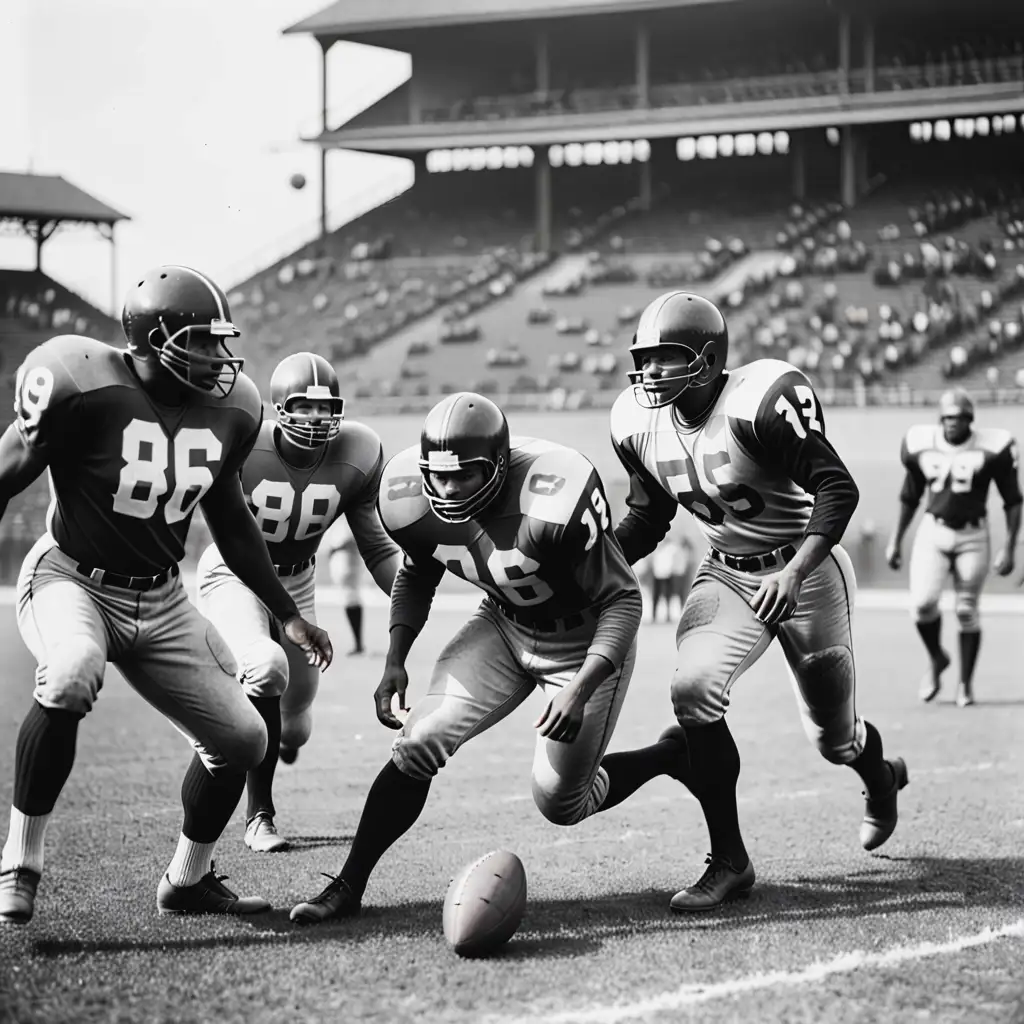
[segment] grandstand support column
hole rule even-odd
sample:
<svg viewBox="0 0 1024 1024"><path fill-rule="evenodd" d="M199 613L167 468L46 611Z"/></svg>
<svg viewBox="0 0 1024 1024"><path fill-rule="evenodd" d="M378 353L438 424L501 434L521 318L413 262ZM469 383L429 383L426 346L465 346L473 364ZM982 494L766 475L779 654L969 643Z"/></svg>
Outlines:
<svg viewBox="0 0 1024 1024"><path fill-rule="evenodd" d="M792 194L794 199L801 201L806 198L806 182L807 156L804 135L800 132L791 133L790 152L792 179Z"/></svg>
<svg viewBox="0 0 1024 1024"><path fill-rule="evenodd" d="M849 92L851 60L851 16L848 10L844 9L840 12L839 21L839 28L838 49L839 59L838 78L839 92L842 96Z"/></svg>
<svg viewBox="0 0 1024 1024"><path fill-rule="evenodd" d="M863 28L863 58L865 85L865 92L875 92L875 22L869 18L865 21Z"/></svg>
<svg viewBox="0 0 1024 1024"><path fill-rule="evenodd" d="M101 235L110 243L110 308L112 317L119 318L119 291L117 273L117 254L115 230L117 224L113 223L107 224L98 224L97 226Z"/></svg>
<svg viewBox="0 0 1024 1024"><path fill-rule="evenodd" d="M535 171L536 193L536 247L539 252L552 252L552 194L551 169L546 146L537 146L536 150Z"/></svg>
<svg viewBox="0 0 1024 1024"><path fill-rule="evenodd" d="M649 105L650 60L649 31L646 22L640 21L637 26L635 41L636 85L637 107L646 109Z"/></svg>
<svg viewBox="0 0 1024 1024"><path fill-rule="evenodd" d="M651 209L652 195L652 173L650 160L639 163L639 190L638 195L641 209L646 211Z"/></svg>
<svg viewBox="0 0 1024 1024"><path fill-rule="evenodd" d="M326 135L328 129L328 54L335 40L327 37L317 37L322 52L321 71L321 132ZM327 214L328 207L327 192L327 147L321 144L320 151L320 237L325 238L328 232L327 223L328 219Z"/></svg>
<svg viewBox="0 0 1024 1024"><path fill-rule="evenodd" d="M535 75L536 79L535 86L537 93L546 94L550 89L549 36L546 30L541 29L537 31L535 46Z"/></svg>
<svg viewBox="0 0 1024 1024"><path fill-rule="evenodd" d="M848 207L854 206L859 198L859 190L858 171L860 164L857 154L858 145L861 141L857 135L855 127L851 125L844 125L841 130L841 142L840 197L843 204Z"/></svg>

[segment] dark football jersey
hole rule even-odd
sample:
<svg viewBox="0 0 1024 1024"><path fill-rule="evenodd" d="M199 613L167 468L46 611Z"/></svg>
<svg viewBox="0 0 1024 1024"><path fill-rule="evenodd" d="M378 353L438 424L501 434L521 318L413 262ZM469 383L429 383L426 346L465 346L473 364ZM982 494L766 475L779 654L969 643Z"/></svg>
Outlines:
<svg viewBox="0 0 1024 1024"><path fill-rule="evenodd" d="M630 387L615 400L610 419L613 448L630 475L629 512L615 531L631 563L654 550L667 531L679 504L691 511L712 548L738 556L765 552L799 540L806 533L822 533L838 543L857 505L858 491L843 463L826 438L823 411L808 378L792 365L780 360L759 360L731 371L713 407L698 425L684 424L674 406L650 410L639 406Z"/></svg>
<svg viewBox="0 0 1024 1024"><path fill-rule="evenodd" d="M534 439L513 439L508 477L502 490L482 519L457 524L438 519L423 493L418 446L407 449L388 462L382 477L379 505L383 526L405 552L405 561L393 591L391 622L421 629L430 604L418 604L424 588L402 586L403 577L417 576L431 596L446 569L483 590L501 608L523 625L565 617L588 609L603 615L590 650L620 664L635 636L641 608L638 584L610 530L610 517L604 489L596 470L584 456L564 446Z"/></svg>
<svg viewBox="0 0 1024 1024"><path fill-rule="evenodd" d="M63 551L89 566L129 575L156 575L181 560L193 509L222 473L237 473L256 437L262 417L262 402L253 381L241 373L231 393L223 400L194 391L180 408L159 405L145 390L130 367L130 354L92 339L67 335L53 338L30 352L17 373L15 409L17 428L25 444L46 451L52 497L47 528Z"/></svg>
<svg viewBox="0 0 1024 1024"><path fill-rule="evenodd" d="M901 501L915 508L926 494L926 511L956 528L985 517L990 483L995 483L1006 506L1020 505L1022 498L1018 475L1018 448L1012 436L1007 430L991 428L974 429L966 441L954 446L944 440L941 425L918 425L910 428L901 444L901 458L906 474L901 492Z"/></svg>
<svg viewBox="0 0 1024 1024"><path fill-rule="evenodd" d="M301 470L286 463L276 445L277 422L269 420L264 422L255 444L242 469L242 486L248 504L262 530L274 564L291 565L305 561L315 553L327 529L342 513L346 515L360 552L370 570L396 550L382 528L376 508L383 462L382 442L373 430L357 422L342 422L339 434L325 445L317 462Z"/></svg>

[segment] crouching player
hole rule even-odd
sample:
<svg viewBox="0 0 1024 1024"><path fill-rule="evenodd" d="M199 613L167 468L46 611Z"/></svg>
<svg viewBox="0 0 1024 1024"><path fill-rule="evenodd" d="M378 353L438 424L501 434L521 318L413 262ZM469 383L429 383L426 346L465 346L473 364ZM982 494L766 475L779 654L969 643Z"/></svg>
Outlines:
<svg viewBox="0 0 1024 1024"><path fill-rule="evenodd" d="M287 356L273 372L270 391L276 419L265 421L241 472L243 493L268 546L278 576L306 619L315 622L315 554L325 532L342 513L347 517L360 554L381 590L389 594L399 563L399 552L382 529L375 505L384 458L380 439L368 426L343 420L344 404L337 375L326 359L308 352ZM199 560L199 609L215 624L235 656L243 689L267 726L268 742L265 758L247 773L246 845L255 853L287 850L289 841L276 830L272 786L278 759L291 764L312 733L311 708L318 688L318 674L294 645L285 641L277 617L227 566L216 545L210 545Z"/></svg>

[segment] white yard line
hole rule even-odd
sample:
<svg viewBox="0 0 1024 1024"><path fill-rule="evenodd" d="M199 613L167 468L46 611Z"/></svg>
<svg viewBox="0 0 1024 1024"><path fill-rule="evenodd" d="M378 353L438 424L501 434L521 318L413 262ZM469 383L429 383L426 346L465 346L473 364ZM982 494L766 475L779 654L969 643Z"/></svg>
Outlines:
<svg viewBox="0 0 1024 1024"><path fill-rule="evenodd" d="M742 995L751 992L816 984L830 977L871 968L888 969L905 963L933 957L951 955L1009 938L1024 938L1024 918L998 928L988 928L972 935L961 936L942 943L927 942L909 946L895 946L883 952L873 953L858 950L840 955L826 962L817 962L799 970L759 973L710 984L688 984L658 996L612 1006L598 1006L546 1014L535 1012L523 1017L492 1017L493 1024L612 1024L657 1014L669 1013L689 1006Z"/></svg>

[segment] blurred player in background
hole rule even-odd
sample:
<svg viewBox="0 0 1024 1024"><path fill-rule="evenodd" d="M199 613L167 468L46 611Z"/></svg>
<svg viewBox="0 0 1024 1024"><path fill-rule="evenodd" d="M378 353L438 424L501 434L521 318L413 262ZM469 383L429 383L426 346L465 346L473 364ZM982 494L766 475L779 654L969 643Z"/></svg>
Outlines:
<svg viewBox="0 0 1024 1024"><path fill-rule="evenodd" d="M207 277L186 267L162 266L141 276L129 291L122 315L127 352L88 338L68 335L53 338L29 353L17 374L14 422L0 438L0 511L47 468L53 496L47 530L24 560L18 586L17 625L37 664L34 699L19 731L9 832L0 860L0 923L23 924L31 919L44 860L44 835L54 806L72 770L79 723L98 699L107 662L116 664L127 682L189 738L196 752L181 785L184 820L176 851L156 890L159 913L250 913L270 909L263 898L238 898L213 871L213 848L242 795L246 771L260 763L266 748L267 728L237 684L234 660L219 633L188 601L178 572L192 513L199 504L225 561L282 624L282 633L313 672L331 662L328 635L305 619L277 577L261 533L243 498L238 471L257 438L262 417L261 397L226 344L237 336L223 291Z"/></svg>
<svg viewBox="0 0 1024 1024"><path fill-rule="evenodd" d="M917 628L931 663L921 682L919 696L928 703L941 691L941 677L951 660L941 642L940 598L947 579L952 575L955 591L955 610L959 625L960 680L955 698L962 708L974 704L973 679L981 638L978 602L990 566L997 575L1008 576L1014 571L1016 541L1020 530L1022 497L1018 475L1019 455L1016 441L1008 431L996 428L974 428L974 402L961 387L944 392L939 401L939 425L912 426L902 441L900 457L907 473L900 493L898 523L886 549L886 561L894 571L902 567L902 541L923 496L927 494L925 514L914 540L909 567L910 594ZM987 509L988 490L994 481L1005 505L1006 539L995 560L991 561Z"/></svg>
<svg viewBox="0 0 1024 1024"><path fill-rule="evenodd" d="M674 738L659 743L640 776L620 754L604 756L629 684L642 608L638 584L612 534L603 484L589 461L571 448L531 438L510 440L505 414L487 398L469 392L448 396L427 415L419 445L397 455L386 467L379 497L383 525L406 553L392 593L390 645L383 676L375 695L378 720L399 732L390 758L371 788L349 856L337 877L320 894L292 908L292 920L314 922L357 914L370 874L389 847L415 823L425 803L432 779L461 745L501 721L540 687L548 702L535 727L538 733L533 766L533 799L547 820L568 826L615 805L653 774L674 774L686 752ZM478 610L440 653L427 693L416 702L403 725L391 708L394 695L405 709L408 652L427 620L434 593L446 570L478 586L486 595Z"/></svg>
<svg viewBox="0 0 1024 1024"><path fill-rule="evenodd" d="M363 605L362 578L364 566L355 537L346 519L339 518L326 533L323 544L327 553L329 574L333 585L337 588L342 605L353 636L353 648L348 652L350 656L364 654L363 633Z"/></svg>
<svg viewBox="0 0 1024 1024"><path fill-rule="evenodd" d="M740 832L735 798L741 760L725 718L734 684L777 637L785 655L807 736L829 762L850 766L865 782L867 801L859 839L869 851L885 843L897 825L897 793L908 781L903 760L885 761L879 732L856 713L851 623L855 583L850 559L838 544L858 503L858 488L825 435L821 406L807 378L790 363L763 359L727 372L728 328L718 307L698 295L671 291L652 302L641 315L631 349L635 370L611 412L612 442L630 477L629 512L614 531L630 564L652 551L665 536L680 504L693 514L711 548L698 568L677 629L678 659L670 690L678 724L662 736L678 735L689 748L689 773L683 779L702 805L712 844L704 876L671 900L674 911L703 911L750 892L756 876Z"/></svg>
<svg viewBox="0 0 1024 1024"><path fill-rule="evenodd" d="M304 352L289 355L276 366L269 385L276 419L265 420L241 473L242 491L269 550L277 576L309 622L315 620L315 555L326 531L343 513L350 524L355 548L383 591L389 595L401 555L381 526L375 506L384 459L380 438L369 427L344 419L344 403L337 374L322 356ZM310 737L318 677L293 644L283 643L280 621L227 563L214 542L203 552L198 564L198 602L200 610L217 626L236 659L243 689L267 726L268 744L264 760L248 772L245 844L256 853L287 850L289 843L276 829L272 786L278 759L290 764Z"/></svg>

